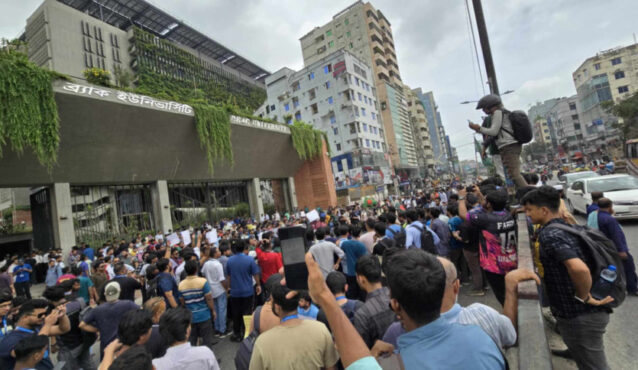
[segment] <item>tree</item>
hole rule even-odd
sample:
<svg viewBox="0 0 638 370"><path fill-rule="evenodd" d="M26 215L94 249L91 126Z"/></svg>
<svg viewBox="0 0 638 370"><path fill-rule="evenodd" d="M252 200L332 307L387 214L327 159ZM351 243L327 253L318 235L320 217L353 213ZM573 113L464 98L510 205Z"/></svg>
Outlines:
<svg viewBox="0 0 638 370"><path fill-rule="evenodd" d="M539 141L535 141L531 143L524 146L523 149L522 154L524 161L527 161L530 156L533 160L534 159L544 158L549 149L546 143Z"/></svg>
<svg viewBox="0 0 638 370"><path fill-rule="evenodd" d="M608 112L621 119L621 121L613 124L613 127L620 130L623 142L633 138L638 137L638 92L634 92L631 96L616 103L612 101L603 102L602 107Z"/></svg>

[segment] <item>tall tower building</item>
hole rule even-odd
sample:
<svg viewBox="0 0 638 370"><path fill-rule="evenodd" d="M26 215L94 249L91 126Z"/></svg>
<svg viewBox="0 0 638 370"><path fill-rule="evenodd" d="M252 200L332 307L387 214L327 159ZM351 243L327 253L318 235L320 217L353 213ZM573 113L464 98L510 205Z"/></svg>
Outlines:
<svg viewBox="0 0 638 370"><path fill-rule="evenodd" d="M307 66L340 49L345 49L372 68L378 99L378 109L384 126L389 153L395 170L402 172L404 176L416 176L418 166L417 153L409 116L409 108L399 70L390 23L380 10L375 9L369 2L358 1L335 15L330 22L315 28L300 39L304 62Z"/></svg>
<svg viewBox="0 0 638 370"><path fill-rule="evenodd" d="M449 168L449 158L450 156L447 149L445 130L441 121L441 117L432 92L431 91L423 93L421 88L412 90L421 102L424 108L432 145L432 149L434 157L434 162L435 170L445 170Z"/></svg>
<svg viewBox="0 0 638 370"><path fill-rule="evenodd" d="M410 121L412 126L419 170L419 177L424 178L429 175L433 174L434 166L434 156L430 131L428 126L428 122L424 106L414 90L413 91L405 84L404 89L405 95L408 102Z"/></svg>

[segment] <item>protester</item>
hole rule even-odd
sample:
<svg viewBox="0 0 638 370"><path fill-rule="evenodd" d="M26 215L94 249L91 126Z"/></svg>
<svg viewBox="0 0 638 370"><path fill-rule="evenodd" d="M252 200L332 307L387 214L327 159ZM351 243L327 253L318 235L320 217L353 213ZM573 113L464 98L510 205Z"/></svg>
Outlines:
<svg viewBox="0 0 638 370"><path fill-rule="evenodd" d="M230 288L230 307L233 324L233 334L230 340L238 342L242 340L245 328L243 321L243 315L249 315L252 309L254 293L258 295L261 293L261 287L259 275L260 271L254 259L248 255L248 247L244 240L240 239L233 239L232 244L234 255L228 259L227 266L229 284Z"/></svg>
<svg viewBox="0 0 638 370"><path fill-rule="evenodd" d="M55 259L50 259L49 262L47 271L45 281L46 286L55 286L57 282L57 281L62 275L62 270L61 268Z"/></svg>
<svg viewBox="0 0 638 370"><path fill-rule="evenodd" d="M273 310L273 303L272 292L276 286L280 285L283 278L282 274L275 274L270 276L264 287L265 291L266 300L263 306L257 307L251 318L249 332L252 332L257 326L259 329L258 335L280 324L280 318L276 316ZM255 324L257 310L259 310L259 321L258 325Z"/></svg>
<svg viewBox="0 0 638 370"><path fill-rule="evenodd" d="M505 297L505 274L517 268L517 228L516 223L511 213L506 210L507 200L507 193L501 190L494 190L486 194L484 211L468 212L464 201L459 201L459 216L470 222L480 230L480 264L485 274L486 278L498 301L503 305ZM459 191L460 200L463 200L467 193L465 188Z"/></svg>
<svg viewBox="0 0 638 370"><path fill-rule="evenodd" d="M347 225L340 225L336 230L336 234L338 239L336 244L343 250L345 262L343 269L348 281L348 290L346 293L347 297L351 299L362 299L363 293L356 281L356 266L359 258L367 254L367 250L364 244L357 240L361 230L358 226L352 224L349 228ZM354 239L349 239L350 235Z"/></svg>
<svg viewBox="0 0 638 370"><path fill-rule="evenodd" d="M255 248L255 251L257 255L258 264L261 271L261 281L263 285L271 275L277 273L283 266L281 253L273 252L273 245L271 239L273 233L267 233L268 235L262 237L262 242L259 247Z"/></svg>
<svg viewBox="0 0 638 370"><path fill-rule="evenodd" d="M18 370L29 370L38 368L38 366L43 360L47 354L47 348L50 340L44 335L34 335L36 334L24 338L19 341L14 348L12 354L15 358L15 364L13 369Z"/></svg>
<svg viewBox="0 0 638 370"><path fill-rule="evenodd" d="M599 208L597 211L597 225L599 230L608 238L613 241L618 251L618 253L623 263L624 271L626 278L626 288L628 293L632 295L638 295L638 278L636 274L636 270L633 257L630 253L625 234L620 224L617 219L613 217L614 212L613 203L610 199L602 197L598 200L597 204Z"/></svg>
<svg viewBox="0 0 638 370"><path fill-rule="evenodd" d="M517 188L522 188L528 185L520 171L520 157L522 149L522 145L515 139L512 125L499 96L491 94L483 97L479 100L476 109L482 109L484 113L491 117L491 123L490 127L486 127L470 122L470 128L488 137L492 137L499 151L500 156L508 176L514 183Z"/></svg>
<svg viewBox="0 0 638 370"><path fill-rule="evenodd" d="M168 346L159 331L159 322L162 315L166 310L166 303L162 297L155 297L148 300L144 303L144 309L151 315L152 321L152 325L150 337L144 345L146 351L150 354L152 359L162 357L166 352Z"/></svg>
<svg viewBox="0 0 638 370"><path fill-rule="evenodd" d="M365 232L360 236L359 241L363 243L368 251L369 255L373 253L373 248L375 244L375 235L376 235L374 227L376 221L373 217L369 217L364 221Z"/></svg>
<svg viewBox="0 0 638 370"><path fill-rule="evenodd" d="M104 290L105 302L94 308L86 314L79 325L82 330L93 333L99 333L100 337L100 357L102 357L105 349L108 344L116 338L119 322L124 314L129 311L139 309L135 303L129 300L119 300L121 289L118 282L113 281L106 285Z"/></svg>
<svg viewBox="0 0 638 370"><path fill-rule="evenodd" d="M439 239L439 243L436 245L439 256L449 257L450 253L450 240L451 236L449 227L446 221L439 218L442 214L440 208L430 208L429 211L431 218L430 229L435 232ZM420 236L420 229L419 234Z"/></svg>
<svg viewBox="0 0 638 370"><path fill-rule="evenodd" d="M482 329L473 325L462 325L448 322L440 313L446 285L446 275L443 267L436 257L421 250L406 250L395 254L389 259L387 276L391 299L390 306L399 318L407 333L398 338L398 346L404 366L409 369L505 369L505 361L497 345Z"/></svg>
<svg viewBox="0 0 638 370"><path fill-rule="evenodd" d="M163 258L157 262L157 270L160 272L157 277L157 289L159 294L165 299L167 308L176 308L178 305L178 287L172 275L172 269L169 259Z"/></svg>
<svg viewBox="0 0 638 370"><path fill-rule="evenodd" d="M604 350L603 335L609 321L610 310L603 306L614 299L610 297L601 300L591 297L592 278L588 265L588 258L583 252L581 245L582 241L575 235L557 228L551 227L552 224L568 225L562 218L559 212L561 196L557 190L549 186L542 186L524 196L521 202L525 207L526 213L533 223L542 225L538 238L540 245L540 257L544 270L544 280L551 311L556 319L558 329L568 349L567 351L552 351L558 355L573 357L580 369L609 369Z"/></svg>
<svg viewBox="0 0 638 370"><path fill-rule="evenodd" d="M5 288L6 289L0 289L0 341L2 341L2 338L11 330L8 319L8 315L11 310L12 306L12 296L11 291Z"/></svg>
<svg viewBox="0 0 638 370"><path fill-rule="evenodd" d="M184 269L187 275L186 279L181 281L178 288L179 292L180 302L184 306L190 311L192 315L190 336L189 338L191 345L196 346L200 337L202 340L202 344L211 347L219 341L214 337L213 321L216 315L212 292L208 281L204 278L197 276L198 270L198 262L195 260L190 260L186 262Z"/></svg>
<svg viewBox="0 0 638 370"><path fill-rule="evenodd" d="M300 318L315 320L317 319L317 315L319 311L319 308L313 304L311 299L307 291L301 291L298 293L299 297L299 304L297 312Z"/></svg>
<svg viewBox="0 0 638 370"><path fill-rule="evenodd" d="M255 342L250 363L250 370L291 368L298 369L333 369L339 358L330 334L325 325L313 320L302 320L298 317L297 310L299 302L299 295L282 285L274 286L273 295L273 311L281 320L281 324L261 334Z"/></svg>
<svg viewBox="0 0 638 370"><path fill-rule="evenodd" d="M41 336L52 337L67 333L70 329L70 323L66 314L66 307L63 305L53 308L50 314L46 314L49 306L49 302L43 299L30 299L19 306L19 310L14 318L14 330L4 336L0 342L0 369L13 369L15 364L15 358L12 353L18 343L25 338L31 337L36 334ZM53 364L47 352L35 366L35 370L49 370L53 369Z"/></svg>
<svg viewBox="0 0 638 370"><path fill-rule="evenodd" d="M30 286L31 282L30 279L30 275L32 272L32 268L30 264L25 263L23 259L18 259L17 265L11 270L13 274L14 278L14 284L17 296L24 296L28 299L31 299Z"/></svg>
<svg viewBox="0 0 638 370"><path fill-rule="evenodd" d="M216 315L215 314L214 324L215 334L221 338L227 336L227 328L226 324L227 310L227 298L228 282L225 278L223 266L219 261L221 255L218 248L212 247L209 253L211 258L207 260L202 267L202 274L207 280L211 288Z"/></svg>
<svg viewBox="0 0 638 370"><path fill-rule="evenodd" d="M329 235L330 229L326 227L322 227L317 229L314 233L317 242L310 247L309 251L313 256L317 262L324 276L327 276L330 272L338 269L345 255L344 251L332 242L325 240L326 235ZM335 255L337 256L337 260L334 259Z"/></svg>
<svg viewBox="0 0 638 370"><path fill-rule="evenodd" d="M164 356L153 360L152 363L156 370L219 370L220 368L216 358L212 350L206 346L194 346L188 341L191 333L191 320L192 316L190 311L184 308L179 307L167 311L161 316L159 325L161 334L165 339L169 346Z"/></svg>
<svg viewBox="0 0 638 370"><path fill-rule="evenodd" d="M353 323L355 313L364 304L360 300L349 299L344 295L347 290L347 280L345 275L338 271L332 271L326 278L326 284L331 292L335 297L338 304L349 319ZM324 309L322 307L317 314L317 320L324 323L331 331Z"/></svg>
<svg viewBox="0 0 638 370"><path fill-rule="evenodd" d="M366 298L365 302L355 313L353 321L355 327L369 348L373 346L376 340L381 339L386 330L395 319L395 315L389 306L390 299L388 288L381 285L381 266L378 259L370 254L359 259L356 268L356 276L357 282L362 290L366 292Z"/></svg>

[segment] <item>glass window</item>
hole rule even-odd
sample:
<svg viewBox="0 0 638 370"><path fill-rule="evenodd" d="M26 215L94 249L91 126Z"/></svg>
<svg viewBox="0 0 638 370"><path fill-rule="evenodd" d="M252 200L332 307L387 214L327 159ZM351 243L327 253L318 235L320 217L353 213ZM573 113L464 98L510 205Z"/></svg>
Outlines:
<svg viewBox="0 0 638 370"><path fill-rule="evenodd" d="M328 44L329 47L333 47L334 45L334 41L330 41Z"/></svg>
<svg viewBox="0 0 638 370"><path fill-rule="evenodd" d="M370 147L370 141L369 139L365 139L365 141L366 147Z"/></svg>
<svg viewBox="0 0 638 370"><path fill-rule="evenodd" d="M333 130L334 135L338 135L338 128L336 127L334 127Z"/></svg>
<svg viewBox="0 0 638 370"><path fill-rule="evenodd" d="M371 116L373 120L376 120L376 114L373 112L371 112Z"/></svg>
<svg viewBox="0 0 638 370"><path fill-rule="evenodd" d="M595 70L600 70L601 66L600 67L600 63L595 63L594 66Z"/></svg>
<svg viewBox="0 0 638 370"><path fill-rule="evenodd" d="M333 104L333 97L331 96L332 97L328 97L328 102L329 104Z"/></svg>
<svg viewBox="0 0 638 370"><path fill-rule="evenodd" d="M362 94L361 93L357 93L358 95L358 100L361 101L362 101Z"/></svg>
<svg viewBox="0 0 638 370"><path fill-rule="evenodd" d="M348 25L349 23L349 19L346 18L344 22L344 25Z"/></svg>
<svg viewBox="0 0 638 370"><path fill-rule="evenodd" d="M360 86L359 80L356 76L355 78L355 84L358 86ZM361 100L360 98L359 100Z"/></svg>
<svg viewBox="0 0 638 370"><path fill-rule="evenodd" d="M299 121L301 120L301 114L300 112L296 112L295 117L296 120Z"/></svg>
<svg viewBox="0 0 638 370"><path fill-rule="evenodd" d="M354 108L355 114L355 116L359 117L359 108L355 106Z"/></svg>
<svg viewBox="0 0 638 370"><path fill-rule="evenodd" d="M330 29L326 31L326 37L332 36L332 30Z"/></svg>
<svg viewBox="0 0 638 370"><path fill-rule="evenodd" d="M271 105L271 111L275 111L275 105L273 105L275 104Z"/></svg>
<svg viewBox="0 0 638 370"><path fill-rule="evenodd" d="M352 49L353 48L353 44L351 41L349 44L349 48Z"/></svg>
<svg viewBox="0 0 638 370"><path fill-rule="evenodd" d="M346 36L349 37L351 36L351 32L349 31L347 31Z"/></svg>
<svg viewBox="0 0 638 370"><path fill-rule="evenodd" d="M332 124L336 123L336 117L335 115L331 115L330 118L330 123Z"/></svg>
<svg viewBox="0 0 638 370"><path fill-rule="evenodd" d="M361 112L362 116L366 116L366 112L365 108L361 108Z"/></svg>
<svg viewBox="0 0 638 370"><path fill-rule="evenodd" d="M325 84L326 89L329 89L330 87L330 81L327 81Z"/></svg>
<svg viewBox="0 0 638 370"><path fill-rule="evenodd" d="M336 149L337 151L341 151L341 144L337 143L336 145ZM342 162L337 162L340 163Z"/></svg>
<svg viewBox="0 0 638 370"><path fill-rule="evenodd" d="M626 85L627 86L622 86L618 87L618 92L621 93L625 93L629 91L629 87Z"/></svg>
<svg viewBox="0 0 638 370"><path fill-rule="evenodd" d="M611 62L612 65L617 65L621 63L622 62L621 57L619 57L612 59Z"/></svg>
<svg viewBox="0 0 638 370"><path fill-rule="evenodd" d="M290 108L289 104L287 102L284 106L286 112L288 112Z"/></svg>
<svg viewBox="0 0 638 370"><path fill-rule="evenodd" d="M314 78L314 72L310 72L310 74L308 76L309 80L315 79Z"/></svg>
<svg viewBox="0 0 638 370"><path fill-rule="evenodd" d="M614 73L615 79L620 79L625 77L625 75L624 71L618 71Z"/></svg>
<svg viewBox="0 0 638 370"><path fill-rule="evenodd" d="M332 71L332 67L330 63L329 65L324 66L324 73L327 74L331 72Z"/></svg>
<svg viewBox="0 0 638 370"><path fill-rule="evenodd" d="M298 81L294 83L293 82L292 88L293 86L293 91L296 91L300 89L300 82Z"/></svg>
<svg viewBox="0 0 638 370"><path fill-rule="evenodd" d="M293 107L295 107L295 108L299 106L299 102L297 98L293 98Z"/></svg>
<svg viewBox="0 0 638 370"><path fill-rule="evenodd" d="M363 131L366 132L368 131L368 125L364 123L363 126Z"/></svg>
<svg viewBox="0 0 638 370"><path fill-rule="evenodd" d="M364 103L368 104L366 103L368 103L368 99L367 96L363 96L364 100Z"/></svg>

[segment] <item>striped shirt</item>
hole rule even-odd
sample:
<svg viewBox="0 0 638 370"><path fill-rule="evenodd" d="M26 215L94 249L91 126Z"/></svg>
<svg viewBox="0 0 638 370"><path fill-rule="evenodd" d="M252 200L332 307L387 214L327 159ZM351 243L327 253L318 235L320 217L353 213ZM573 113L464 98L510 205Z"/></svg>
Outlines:
<svg viewBox="0 0 638 370"><path fill-rule="evenodd" d="M186 308L192 312L193 317L192 322L197 323L204 322L211 319L211 314L205 298L206 294L211 294L211 289L206 279L198 276L189 276L181 282L178 287L180 297L184 300Z"/></svg>

